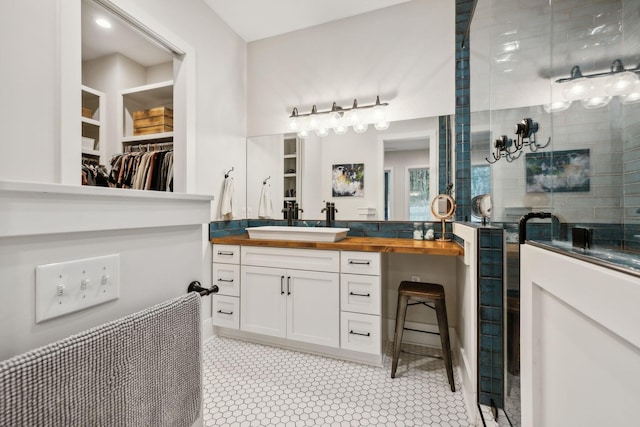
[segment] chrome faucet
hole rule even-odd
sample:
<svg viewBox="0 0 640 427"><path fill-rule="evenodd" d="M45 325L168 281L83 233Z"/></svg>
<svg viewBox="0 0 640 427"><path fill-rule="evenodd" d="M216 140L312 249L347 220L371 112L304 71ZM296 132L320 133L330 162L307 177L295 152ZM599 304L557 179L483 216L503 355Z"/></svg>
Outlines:
<svg viewBox="0 0 640 427"><path fill-rule="evenodd" d="M325 202L325 208L322 209L321 212L326 214L326 222L325 226L327 227L331 227L332 225L332 221L335 221L335 213L339 211L335 208L335 203L331 202Z"/></svg>

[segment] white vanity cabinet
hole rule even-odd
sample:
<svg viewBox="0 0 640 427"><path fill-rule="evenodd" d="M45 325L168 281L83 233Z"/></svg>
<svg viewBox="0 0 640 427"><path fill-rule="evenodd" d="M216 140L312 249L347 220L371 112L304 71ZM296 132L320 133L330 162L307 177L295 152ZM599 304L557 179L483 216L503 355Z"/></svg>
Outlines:
<svg viewBox="0 0 640 427"><path fill-rule="evenodd" d="M339 252L334 251L244 246L241 249L241 303L240 330L249 332L335 348L339 347L340 334L339 329L340 308L339 281Z"/></svg>
<svg viewBox="0 0 640 427"><path fill-rule="evenodd" d="M381 253L342 251L341 256L341 277L340 281L341 295L341 348L349 350L377 355L382 355L381 282Z"/></svg>
<svg viewBox="0 0 640 427"><path fill-rule="evenodd" d="M212 284L218 286L219 290L212 298L212 323L216 326L220 326L232 329L239 329L240 321L240 246L234 245L227 245L213 244L213 251L212 276Z"/></svg>

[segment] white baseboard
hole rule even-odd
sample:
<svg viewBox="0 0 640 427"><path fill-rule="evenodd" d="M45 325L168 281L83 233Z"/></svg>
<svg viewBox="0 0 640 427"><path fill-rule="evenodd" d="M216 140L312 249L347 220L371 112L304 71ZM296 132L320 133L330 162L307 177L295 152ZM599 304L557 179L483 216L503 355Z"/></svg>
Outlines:
<svg viewBox="0 0 640 427"><path fill-rule="evenodd" d="M202 342L203 342L214 336L213 326L212 321L212 317L205 319L201 322L201 332Z"/></svg>

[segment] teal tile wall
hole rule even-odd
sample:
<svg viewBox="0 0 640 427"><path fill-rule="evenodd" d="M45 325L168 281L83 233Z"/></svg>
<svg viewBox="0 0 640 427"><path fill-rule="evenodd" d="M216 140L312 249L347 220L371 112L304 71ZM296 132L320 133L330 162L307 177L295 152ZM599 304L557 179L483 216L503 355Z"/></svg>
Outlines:
<svg viewBox="0 0 640 427"><path fill-rule="evenodd" d="M450 116L440 116L439 119L438 164L438 169L439 173L438 182L438 190L439 194L447 194L447 184L451 182L451 168L449 152L449 142L451 139Z"/></svg>
<svg viewBox="0 0 640 427"><path fill-rule="evenodd" d="M456 214L456 221L469 221L471 213L471 171L470 152L471 148L470 129L470 60L469 56L470 34L466 38L464 48L462 45L463 39L469 23L473 6L473 0L456 0L456 37L455 60L455 131L456 139L455 150L456 154L455 175L455 197L457 205Z"/></svg>
<svg viewBox="0 0 640 427"><path fill-rule="evenodd" d="M479 227L478 232L479 245L478 250L479 318L478 344L479 352L479 403L491 406L492 401L500 408L504 407L504 355L503 351L504 339L504 321L503 317L504 287L503 262L504 244L503 229L496 227Z"/></svg>
<svg viewBox="0 0 640 427"><path fill-rule="evenodd" d="M349 228L348 236L361 237L377 237L400 238L413 239L413 232L414 222L392 221L334 221L333 227L340 227ZM246 232L245 228L250 227L276 225L287 226L287 220L255 219L245 220L221 221L210 222L210 238L244 234ZM441 222L423 222L423 229L433 228L436 238L441 238ZM310 221L298 220L294 222L293 226L303 227L312 226L324 226L324 221ZM447 222L445 228L446 238L452 238L452 222Z"/></svg>

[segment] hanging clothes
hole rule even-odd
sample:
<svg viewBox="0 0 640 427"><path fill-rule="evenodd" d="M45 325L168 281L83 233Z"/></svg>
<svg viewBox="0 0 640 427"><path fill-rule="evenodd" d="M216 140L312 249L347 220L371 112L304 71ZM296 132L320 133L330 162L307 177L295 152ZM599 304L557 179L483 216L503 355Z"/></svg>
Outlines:
<svg viewBox="0 0 640 427"><path fill-rule="evenodd" d="M273 207L271 195L271 185L268 183L263 183L259 203L259 207L258 214L259 218L272 218L273 214Z"/></svg>
<svg viewBox="0 0 640 427"><path fill-rule="evenodd" d="M111 172L109 176L109 187L126 188L144 190L167 191L173 191L173 150L162 150L160 151L138 152L131 152L114 155L111 160Z"/></svg>
<svg viewBox="0 0 640 427"><path fill-rule="evenodd" d="M83 161L81 170L82 176L82 185L93 186L99 186L108 187L108 181L109 173L104 165L100 165L92 161L86 162Z"/></svg>
<svg viewBox="0 0 640 427"><path fill-rule="evenodd" d="M232 177L228 176L225 177L222 195L221 200L221 204L220 211L222 216L226 219L232 219L234 216L234 181Z"/></svg>

